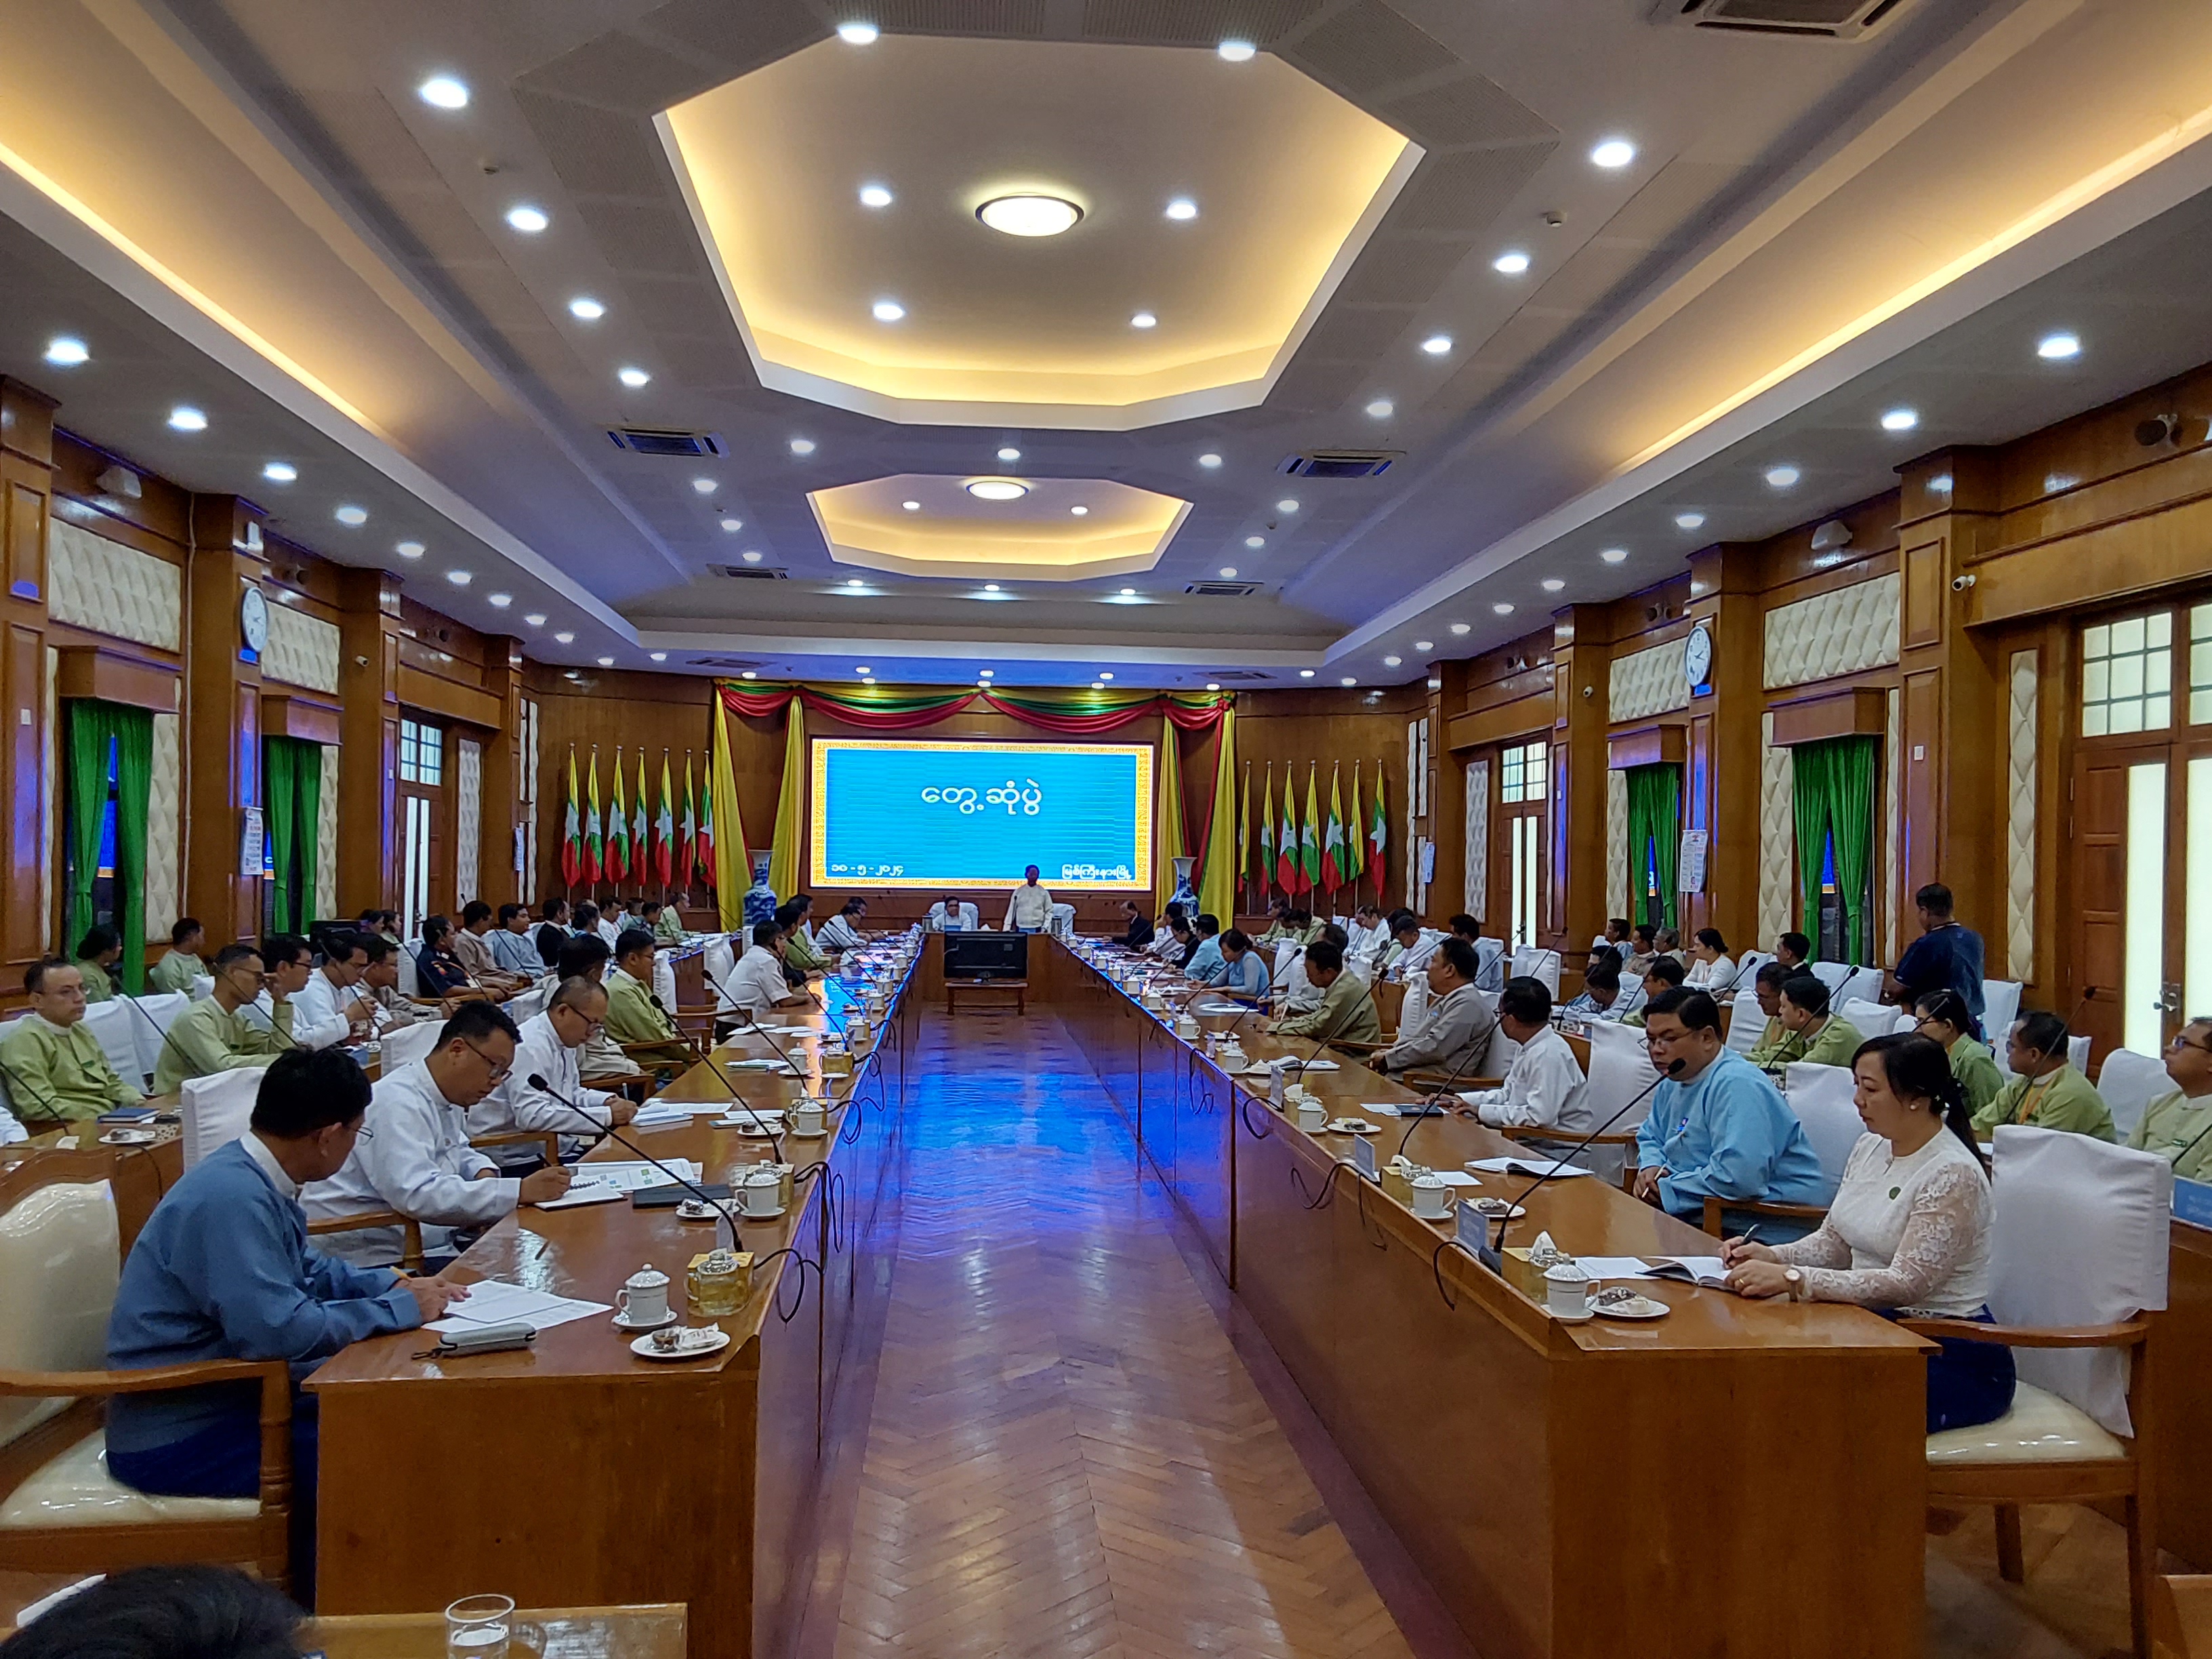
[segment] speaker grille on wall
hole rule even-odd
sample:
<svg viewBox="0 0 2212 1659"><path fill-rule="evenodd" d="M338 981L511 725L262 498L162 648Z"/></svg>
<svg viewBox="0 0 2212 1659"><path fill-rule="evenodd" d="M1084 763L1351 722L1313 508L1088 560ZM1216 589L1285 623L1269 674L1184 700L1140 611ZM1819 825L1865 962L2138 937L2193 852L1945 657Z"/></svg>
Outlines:
<svg viewBox="0 0 2212 1659"><path fill-rule="evenodd" d="M1844 40L1860 39L1901 9L1905 0L1657 0L1655 21L1702 28L1789 34Z"/></svg>
<svg viewBox="0 0 2212 1659"><path fill-rule="evenodd" d="M616 447L638 454L675 457L720 456L726 453L721 435L713 433L665 429L627 428L609 428L608 435Z"/></svg>

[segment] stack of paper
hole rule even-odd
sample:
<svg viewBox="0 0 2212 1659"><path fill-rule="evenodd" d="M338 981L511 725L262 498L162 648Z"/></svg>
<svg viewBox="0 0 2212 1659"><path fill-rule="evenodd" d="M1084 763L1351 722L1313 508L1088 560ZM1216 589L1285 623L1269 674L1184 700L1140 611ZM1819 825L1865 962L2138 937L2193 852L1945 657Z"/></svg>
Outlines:
<svg viewBox="0 0 2212 1659"><path fill-rule="evenodd" d="M1467 1168L1490 1173L1515 1173L1534 1176L1552 1176L1561 1178L1590 1175L1592 1171L1583 1167L1562 1161L1559 1162L1539 1158L1504 1157L1468 1161Z"/></svg>
<svg viewBox="0 0 2212 1659"><path fill-rule="evenodd" d="M610 1304L564 1297L500 1281L488 1280L471 1285L465 1297L450 1306L445 1316L426 1327L432 1331L448 1333L499 1324L523 1323L542 1331L569 1322L612 1311Z"/></svg>
<svg viewBox="0 0 2212 1659"><path fill-rule="evenodd" d="M608 1186L620 1193L672 1184L670 1175L649 1161L609 1161L599 1162L588 1161L573 1167L576 1184L595 1183ZM666 1170L696 1183L704 1173L700 1162L684 1158L662 1159Z"/></svg>

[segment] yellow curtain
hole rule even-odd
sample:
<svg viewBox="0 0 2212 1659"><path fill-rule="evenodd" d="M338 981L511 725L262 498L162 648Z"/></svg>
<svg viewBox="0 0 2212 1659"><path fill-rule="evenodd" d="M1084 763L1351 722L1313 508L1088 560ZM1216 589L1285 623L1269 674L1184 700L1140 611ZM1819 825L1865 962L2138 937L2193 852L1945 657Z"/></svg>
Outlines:
<svg viewBox="0 0 2212 1659"><path fill-rule="evenodd" d="M787 706L787 741L771 854L769 881L780 900L787 900L802 886L799 857L806 790L807 749L801 700L794 695Z"/></svg>
<svg viewBox="0 0 2212 1659"><path fill-rule="evenodd" d="M1200 890L1200 910L1219 916L1224 928L1234 925L1237 883L1241 864L1238 831L1235 817L1235 710L1233 705L1224 710L1218 730L1218 750L1212 812Z"/></svg>
<svg viewBox="0 0 2212 1659"><path fill-rule="evenodd" d="M713 862L720 925L724 932L736 932L743 927L744 895L751 884L745 836L736 793L726 708L718 691L714 697L708 787L714 825Z"/></svg>
<svg viewBox="0 0 2212 1659"><path fill-rule="evenodd" d="M1172 721L1164 721L1165 740L1161 751L1161 771L1157 790L1158 800L1156 869L1157 908L1163 908L1173 897L1177 886L1174 859L1185 854L1186 842L1180 778L1180 749L1178 732Z"/></svg>

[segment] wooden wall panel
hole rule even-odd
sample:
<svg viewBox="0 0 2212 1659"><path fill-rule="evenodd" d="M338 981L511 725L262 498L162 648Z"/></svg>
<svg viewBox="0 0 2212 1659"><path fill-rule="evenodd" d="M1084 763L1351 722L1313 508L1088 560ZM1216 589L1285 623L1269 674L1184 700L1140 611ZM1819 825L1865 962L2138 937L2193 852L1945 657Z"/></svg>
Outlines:
<svg viewBox="0 0 2212 1659"><path fill-rule="evenodd" d="M1944 878L1942 860L1944 826L1943 672L1938 668L1906 674L1903 682L1901 758L1905 771L1902 823L1904 842L1899 860L1901 889L1909 893L1927 883Z"/></svg>
<svg viewBox="0 0 2212 1659"><path fill-rule="evenodd" d="M43 937L40 891L46 781L43 766L45 647L38 629L11 623L8 630L5 657L9 844L6 853L4 945L8 965L27 964L42 954Z"/></svg>

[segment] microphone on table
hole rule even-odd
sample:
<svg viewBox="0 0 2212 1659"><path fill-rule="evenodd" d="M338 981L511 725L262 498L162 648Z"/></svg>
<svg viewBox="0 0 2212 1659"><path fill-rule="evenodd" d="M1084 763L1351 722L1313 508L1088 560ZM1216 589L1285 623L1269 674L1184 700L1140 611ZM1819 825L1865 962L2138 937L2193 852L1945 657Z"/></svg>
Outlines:
<svg viewBox="0 0 2212 1659"><path fill-rule="evenodd" d="M740 1107L769 1140L773 1155L780 1164L782 1160L780 1136L761 1116L750 1102L739 1093L722 1072L710 1048L702 1062L704 1069L713 1075L737 1106ZM794 1070L803 1071L770 1038L770 1044ZM758 1016L746 1012L756 1030L759 1028Z"/></svg>
<svg viewBox="0 0 2212 1659"><path fill-rule="evenodd" d="M724 1200L718 1200L696 1183L623 1135L610 1121L603 1126L592 1114L571 1099L554 1091L542 1073L532 1073L526 1080L530 1087L544 1094L581 1119L600 1139L611 1139L632 1152L715 1211L730 1227L733 1249L738 1237L738 1221Z"/></svg>
<svg viewBox="0 0 2212 1659"><path fill-rule="evenodd" d="M1471 1048L1447 1078L1445 1084L1426 1100L1419 1103L1408 1115L1411 1120L1393 1156L1401 1157L1413 1131L1420 1121L1430 1116L1443 1115L1447 1109L1441 1103L1451 1095L1453 1087L1474 1057L1474 1050ZM1486 1057L1492 1044L1486 1042L1481 1051ZM1492 1036L1493 1044L1498 1029L1493 1022Z"/></svg>
<svg viewBox="0 0 2212 1659"><path fill-rule="evenodd" d="M1679 1074L1687 1062L1679 1056L1596 1129L1571 1148L1568 1152L1553 1160L1552 1167L1509 1201L1500 1222L1498 1247L1502 1251L1505 1230L1516 1207L1555 1176L1576 1158L1664 1082Z"/></svg>

